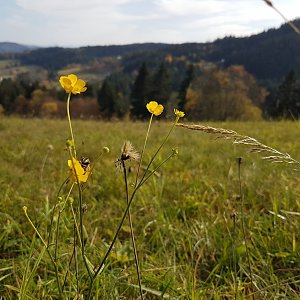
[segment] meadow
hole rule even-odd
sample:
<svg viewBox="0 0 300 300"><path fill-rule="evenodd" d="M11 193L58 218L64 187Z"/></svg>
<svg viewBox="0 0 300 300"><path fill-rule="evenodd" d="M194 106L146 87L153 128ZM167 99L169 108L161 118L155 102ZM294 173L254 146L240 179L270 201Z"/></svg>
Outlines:
<svg viewBox="0 0 300 300"><path fill-rule="evenodd" d="M299 173L293 170L294 166L283 163L271 163L262 159L260 154L249 153L247 146L235 145L231 142L206 133L175 127L168 141L154 161L154 168L169 155L174 147L178 147L178 154L163 165L138 191L131 207L131 212L140 264L141 279L145 299L300 299L300 248ZM69 155L65 145L70 132L66 120L7 118L1 116L0 123L0 216L0 299L17 299L20 291L25 270L32 270L38 260L34 275L28 279L25 299L58 299L52 264L46 255L39 257L43 245L26 218L22 207L27 205L27 213L42 234L46 236L52 207L56 201L58 190L67 177L67 162ZM110 152L102 156L95 164L92 175L83 191L85 240L86 249L93 264L98 264L109 246L126 206L122 173L114 166L124 141L129 139L137 150L141 152L148 123L138 122L102 122L94 120L73 120L73 126L79 156L89 157L92 165L104 147L109 147ZM96 279L94 287L94 299L138 299L139 292L128 223L125 222L103 270ZM295 122L263 122L240 122L212 123L208 125L235 130L241 134L253 137L261 142L282 152L286 152L299 161L299 124ZM73 225L70 221L71 211L67 206L65 215L61 221L59 255L61 263L58 267L62 281L68 262L68 253L72 252ZM168 131L171 121L159 121L153 122L144 156L145 163L150 159ZM128 178L129 188L134 182L135 161L128 163ZM75 299L74 285L68 284L65 289L66 299ZM83 266L79 260L80 290L85 291ZM61 186L64 191L70 182Z"/></svg>

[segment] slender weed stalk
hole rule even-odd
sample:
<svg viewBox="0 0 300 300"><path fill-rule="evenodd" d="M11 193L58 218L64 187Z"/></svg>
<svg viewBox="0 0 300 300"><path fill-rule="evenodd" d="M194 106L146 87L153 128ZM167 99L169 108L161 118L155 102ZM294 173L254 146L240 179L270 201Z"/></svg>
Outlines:
<svg viewBox="0 0 300 300"><path fill-rule="evenodd" d="M240 201L240 210L242 227L242 231L243 237L246 253L247 260L249 271L250 280L251 286L251 291L255 290L254 289L253 276L251 263L250 258L250 253L249 249L247 236L246 229L245 221L244 208L244 196L242 186L241 173L241 169L242 159L240 156L237 160L238 172L239 191Z"/></svg>
<svg viewBox="0 0 300 300"><path fill-rule="evenodd" d="M139 262L138 255L135 238L132 221L132 215L131 217L130 207L128 210L128 219L130 228L132 244L133 248L137 276L140 294L141 300L143 300L143 293L141 283L141 277L139 267ZM128 183L127 178L127 173L126 169L125 162L123 159L122 162L121 160L123 172L125 185L126 201L127 206L128 206L129 200Z"/></svg>
<svg viewBox="0 0 300 300"><path fill-rule="evenodd" d="M237 260L236 237L236 214L234 213L232 217L233 219L233 255L234 273L234 299L236 300L237 298L238 288L237 271Z"/></svg>
<svg viewBox="0 0 300 300"><path fill-rule="evenodd" d="M63 299L63 296L61 284L59 279L59 275L58 270L57 263L54 258L49 249L48 245L37 228L32 221L29 216L27 212L27 207L25 206L24 205L23 209L26 217L30 224L33 228L35 231L35 232L42 242L43 245L54 267L56 280L59 293L60 297L60 299Z"/></svg>

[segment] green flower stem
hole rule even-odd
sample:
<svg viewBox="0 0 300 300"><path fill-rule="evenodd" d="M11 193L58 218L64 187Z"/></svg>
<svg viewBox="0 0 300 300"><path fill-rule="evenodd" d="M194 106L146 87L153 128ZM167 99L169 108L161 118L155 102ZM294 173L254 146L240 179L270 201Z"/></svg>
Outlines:
<svg viewBox="0 0 300 300"><path fill-rule="evenodd" d="M98 274L103 270L105 262L109 255L115 243L119 233L122 227L128 212L131 204L134 198L134 196L136 192L139 188L141 186L137 186L139 187L135 188L128 202L128 204L123 214L122 218L116 231L113 239L106 253L101 262L95 271L93 276L90 282L88 290L87 300L89 300L91 296L91 294L93 283Z"/></svg>
<svg viewBox="0 0 300 300"><path fill-rule="evenodd" d="M177 154L174 153L173 151L173 153L169 155L166 159L159 164L155 169L151 171L149 175L142 180L139 185L139 187L143 185L158 169L170 159Z"/></svg>
<svg viewBox="0 0 300 300"><path fill-rule="evenodd" d="M74 204L70 203L71 207L71 209L74 221L75 227L79 241L80 244L82 244L81 239L80 232L76 218L76 215L74 210L73 205Z"/></svg>
<svg viewBox="0 0 300 300"><path fill-rule="evenodd" d="M139 174L143 158L144 153L146 146L149 135L150 130L152 122L153 116L153 115L152 113L149 121L149 122L147 131L143 147L141 154L141 155L138 166L136 178L134 187L135 186L137 185L137 183Z"/></svg>
<svg viewBox="0 0 300 300"><path fill-rule="evenodd" d="M139 267L139 263L137 250L134 233L130 208L128 210L128 217L130 228L131 237L134 254L136 269L138 281L139 288L141 300L143 300L143 294L141 284L140 272ZM126 168L124 160L121 160L122 164L123 171L125 184L126 198L126 202L128 206L129 200L129 195L128 188L127 175Z"/></svg>
<svg viewBox="0 0 300 300"><path fill-rule="evenodd" d="M47 242L48 246L50 244L52 229L54 218L55 211L58 204L60 198L59 197L61 191L69 179L69 176L61 185L57 193L56 198L57 200L54 206L52 211L50 224L49 229Z"/></svg>
<svg viewBox="0 0 300 300"><path fill-rule="evenodd" d="M82 258L84 262L86 268L89 275L90 279L92 279L92 275L85 257L85 249L83 233L83 218L82 201L83 197L82 195L82 191L81 184L80 184L76 170L73 159L71 148L69 146L69 152L72 164L73 169L75 174L76 179L78 188L79 206L79 218L80 234L81 244L80 242L81 248Z"/></svg>
<svg viewBox="0 0 300 300"><path fill-rule="evenodd" d="M238 158L238 171L239 191L241 200L240 209L241 216L242 230L243 236L246 252L246 256L249 269L250 280L251 284L251 291L255 290L254 289L254 285L253 280L252 270L249 251L248 240L247 242L246 231L245 219L244 210L244 197L242 189L241 174L241 168L242 158Z"/></svg>
<svg viewBox="0 0 300 300"><path fill-rule="evenodd" d="M170 135L177 123L179 119L179 118L177 115L175 121L173 124L165 138L162 143L157 150L153 156L148 164L146 169L138 185L139 186L140 186L144 179L152 163L156 157L159 152L165 144L167 141Z"/></svg>
<svg viewBox="0 0 300 300"><path fill-rule="evenodd" d="M60 211L61 213L65 208L66 204L69 199L74 186L74 184L73 182L70 188L66 198Z"/></svg>
<svg viewBox="0 0 300 300"><path fill-rule="evenodd" d="M67 114L70 131L72 144L72 150L74 151L74 155L73 155L76 159L76 150L74 137L73 132L71 121L70 112L70 105L71 93L68 93L67 104Z"/></svg>
<svg viewBox="0 0 300 300"><path fill-rule="evenodd" d="M62 209L59 210L58 214L56 230L55 245L55 247L54 260L57 261L58 245L59 230L60 220L61 215L65 207L65 204L66 202L69 198L74 186L74 183L73 183L68 193L65 201L63 205Z"/></svg>
<svg viewBox="0 0 300 300"><path fill-rule="evenodd" d="M31 220L27 213L27 207L23 207L24 212L26 217L31 225L42 242L54 267L55 271L56 279L59 292L60 298L61 299L63 299L63 295L62 290L58 276L58 270L57 265L53 257L50 252L47 244L38 230Z"/></svg>

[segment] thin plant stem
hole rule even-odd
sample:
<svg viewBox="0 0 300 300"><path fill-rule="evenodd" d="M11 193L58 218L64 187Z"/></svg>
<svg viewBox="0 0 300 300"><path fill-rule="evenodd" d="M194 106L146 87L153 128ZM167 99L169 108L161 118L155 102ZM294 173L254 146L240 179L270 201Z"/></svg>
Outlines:
<svg viewBox="0 0 300 300"><path fill-rule="evenodd" d="M76 170L73 159L72 153L70 147L68 147L71 159L72 166L74 171L78 188L79 208L79 225L80 231L79 229L80 235L80 241L82 257L83 260L87 271L89 275L90 279L92 279L92 275L87 262L85 255L85 249L83 231L83 218L82 199L83 199L82 192L81 184L80 184Z"/></svg>
<svg viewBox="0 0 300 300"><path fill-rule="evenodd" d="M115 243L119 233L122 227L126 217L131 204L137 191L141 186L139 184L134 190L128 202L128 204L124 212L121 220L116 231L112 241L107 251L98 267L96 268L89 285L87 299L88 300L90 299L92 290L93 283L98 274L103 270L105 262L111 251Z"/></svg>
<svg viewBox="0 0 300 300"><path fill-rule="evenodd" d="M50 244L52 229L54 217L55 212L57 205L59 201L59 196L61 191L63 187L67 182L69 180L69 176L61 185L57 193L56 198L57 200L54 206L52 211L50 224L49 229L47 241L48 246Z"/></svg>
<svg viewBox="0 0 300 300"><path fill-rule="evenodd" d="M81 239L80 232L76 218L76 214L73 207L72 202L71 205L71 209L74 221L75 228L77 233L77 236L79 240L80 245L81 243Z"/></svg>
<svg viewBox="0 0 300 300"><path fill-rule="evenodd" d="M232 217L233 221L233 238L232 242L233 254L234 274L234 299L236 300L237 298L238 287L237 284L237 261L236 244L236 214L234 213Z"/></svg>
<svg viewBox="0 0 300 300"><path fill-rule="evenodd" d="M136 177L135 184L134 186L136 186L138 181L139 174L142 162L144 153L145 151L146 146L149 135L150 130L152 122L153 116L153 114L151 114L151 115L148 126L146 135L143 147L141 154L141 155L138 166Z"/></svg>
<svg viewBox="0 0 300 300"><path fill-rule="evenodd" d="M143 178L144 179L140 182L140 186L141 186L155 173L156 173L157 170L170 159L175 155L177 155L173 152L154 169L153 169L147 177Z"/></svg>
<svg viewBox="0 0 300 300"><path fill-rule="evenodd" d="M136 269L138 282L141 300L144 300L143 295L141 283L140 273L139 266L139 262L137 250L134 233L130 208L128 210L128 217L131 235L132 244L133 248ZM126 201L128 207L129 201L129 195L128 188L127 175L126 168L124 160L121 160L123 170L125 186L126 196Z"/></svg>
<svg viewBox="0 0 300 300"><path fill-rule="evenodd" d="M27 219L31 225L42 242L51 261L53 265L54 266L56 279L59 293L60 297L60 299L63 299L63 295L61 285L58 276L58 270L57 265L52 255L49 250L48 246L46 242L30 218L27 213L27 208L24 207L24 212Z"/></svg>
<svg viewBox="0 0 300 300"><path fill-rule="evenodd" d="M64 292L64 288L66 285L67 277L69 273L70 269L74 254L74 248L73 251L68 263L68 268L65 274L63 284L62 289Z"/></svg>
<svg viewBox="0 0 300 300"><path fill-rule="evenodd" d="M55 243L55 250L54 257L55 261L57 261L58 245L59 229L61 213L62 213L65 205L64 205L62 209L59 210L58 214L56 230ZM65 202L69 199L71 193L74 185L74 183L73 183L67 195Z"/></svg>
<svg viewBox="0 0 300 300"><path fill-rule="evenodd" d="M78 300L79 298L79 274L78 267L77 250L77 232L75 223L73 227L74 233L74 242L73 247L74 259L75 269L76 279L77 295Z"/></svg>
<svg viewBox="0 0 300 300"><path fill-rule="evenodd" d="M246 234L244 208L244 198L242 190L241 175L241 168L242 158L239 157L237 160L238 162L238 174L239 186L239 190L241 202L240 210L241 216L242 230L244 242L246 250L247 264L248 262L249 271L251 286L252 292L254 289L252 270L250 259L250 257L248 243Z"/></svg>
<svg viewBox="0 0 300 300"><path fill-rule="evenodd" d="M159 152L165 144L167 141L170 135L177 123L179 119L177 116L176 119L174 123L172 125L168 133L162 143L152 157L149 163L148 164L146 169L138 185L138 186L143 184L146 180L144 180L145 177L152 163L156 157ZM154 171L149 174L152 175Z"/></svg>
<svg viewBox="0 0 300 300"><path fill-rule="evenodd" d="M68 120L70 131L71 138L72 144L71 146L74 153L73 152L75 159L76 157L76 150L74 137L73 132L71 121L70 112L70 105L71 93L68 94L67 103L67 114Z"/></svg>

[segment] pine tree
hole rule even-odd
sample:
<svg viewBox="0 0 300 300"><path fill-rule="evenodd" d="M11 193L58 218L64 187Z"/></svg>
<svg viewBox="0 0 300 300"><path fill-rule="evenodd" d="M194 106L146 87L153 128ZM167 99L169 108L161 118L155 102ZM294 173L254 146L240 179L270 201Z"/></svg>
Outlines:
<svg viewBox="0 0 300 300"><path fill-rule="evenodd" d="M132 114L133 116L141 119L145 118L148 114L146 108L145 108L147 101L148 103L148 99L150 88L150 75L148 71L147 67L145 63L143 63L140 68L138 72L138 74L133 85L131 96L132 98Z"/></svg>
<svg viewBox="0 0 300 300"><path fill-rule="evenodd" d="M193 64L190 64L186 72L186 75L180 87L178 95L179 102L178 103L178 109L180 110L184 110L184 107L186 102L186 98L187 90L191 83L194 79L196 75L195 73L195 69Z"/></svg>
<svg viewBox="0 0 300 300"><path fill-rule="evenodd" d="M276 115L277 117L292 118L290 119L298 118L300 111L300 98L299 85L297 82L296 74L292 69L288 74L285 79L282 83L278 88L277 94L275 99Z"/></svg>
<svg viewBox="0 0 300 300"><path fill-rule="evenodd" d="M171 80L171 78L167 68L164 62L159 66L157 73L154 75L153 82L152 90L150 94L151 100L155 100L164 105L170 100L170 96L172 91Z"/></svg>
<svg viewBox="0 0 300 300"><path fill-rule="evenodd" d="M105 118L111 118L114 112L114 105L116 97L116 94L113 88L108 79L105 79L98 93L97 99L100 109L101 115Z"/></svg>
<svg viewBox="0 0 300 300"><path fill-rule="evenodd" d="M19 94L19 92L15 83L12 79L8 78L4 79L0 82L0 103L3 107L6 113L8 114L13 113L15 107L14 103L16 99Z"/></svg>

